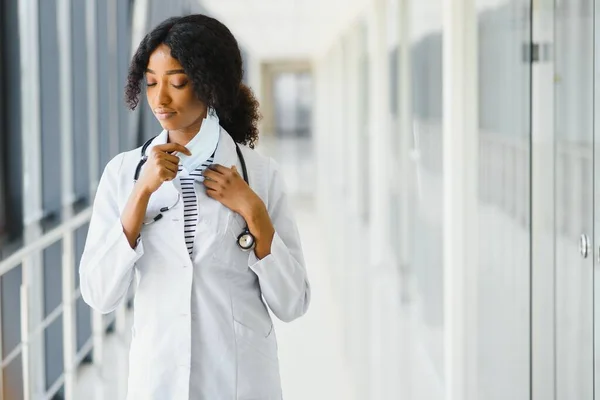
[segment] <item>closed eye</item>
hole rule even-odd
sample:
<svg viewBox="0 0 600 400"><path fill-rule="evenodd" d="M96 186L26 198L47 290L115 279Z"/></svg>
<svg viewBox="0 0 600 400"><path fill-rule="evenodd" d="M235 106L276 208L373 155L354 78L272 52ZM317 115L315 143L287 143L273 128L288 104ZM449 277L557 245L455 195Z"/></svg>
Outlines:
<svg viewBox="0 0 600 400"><path fill-rule="evenodd" d="M175 88L180 89L186 86L188 82L186 82L180 85L171 85Z"/></svg>

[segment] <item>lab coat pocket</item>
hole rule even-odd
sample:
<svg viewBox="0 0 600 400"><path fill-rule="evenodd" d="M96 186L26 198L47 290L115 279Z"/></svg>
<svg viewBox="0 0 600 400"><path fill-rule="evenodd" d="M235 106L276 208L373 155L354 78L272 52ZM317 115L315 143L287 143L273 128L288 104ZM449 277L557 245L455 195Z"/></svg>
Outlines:
<svg viewBox="0 0 600 400"><path fill-rule="evenodd" d="M246 352L255 352L261 355L268 360L273 361L277 361L277 343L275 338L274 329L272 324L266 335L251 328L245 324L235 319L234 318L235 333L238 346L238 351L240 351L240 346Z"/></svg>
<svg viewBox="0 0 600 400"><path fill-rule="evenodd" d="M273 330L266 338L244 325L234 320L236 341L237 377L237 394L236 399L241 400L252 400L256 399L273 400L277 400L281 399L281 394L279 370L277 358L277 353L276 342Z"/></svg>

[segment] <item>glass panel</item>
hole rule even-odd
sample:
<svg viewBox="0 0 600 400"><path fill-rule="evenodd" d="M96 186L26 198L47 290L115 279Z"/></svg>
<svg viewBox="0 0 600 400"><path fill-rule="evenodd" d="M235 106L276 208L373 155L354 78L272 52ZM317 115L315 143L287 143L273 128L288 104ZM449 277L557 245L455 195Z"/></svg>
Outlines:
<svg viewBox="0 0 600 400"><path fill-rule="evenodd" d="M89 306L85 303L81 297L77 299L76 306L76 314L77 330L76 334L77 338L77 351L79 352L84 345L91 336L92 332L91 319L91 310Z"/></svg>
<svg viewBox="0 0 600 400"><path fill-rule="evenodd" d="M600 400L600 269L600 201L600 158L600 127L598 123L600 119L600 81L599 77L600 71L600 6L596 1L594 21L594 32L595 36L594 45L595 69L594 73L595 77L594 82L594 104L595 108L594 113L594 148L595 146L594 161L595 174L594 181L594 203L595 207L594 216L595 220L594 227L594 248L597 252L595 255L597 264L594 269L594 345L595 399Z"/></svg>
<svg viewBox="0 0 600 400"><path fill-rule="evenodd" d="M479 374L477 378L477 398L489 400L530 399L530 249L531 230L530 221L530 153L531 122L530 118L531 82L530 64L523 56L523 44L529 42L531 31L530 18L531 12L529 0L506 0L491 5L488 0L477 0L478 41L479 109L479 231L481 239L479 243L479 272L477 286L478 311L477 320L477 362Z"/></svg>
<svg viewBox="0 0 600 400"><path fill-rule="evenodd" d="M123 99L124 87L127 78L130 59L131 35L131 25L132 17L130 11L130 2L122 1L116 2L118 27L117 31L118 71L118 79L116 80L115 101L117 105L119 120L119 136L120 150L125 151L130 150L134 145L133 141L134 135L130 132L129 123L129 119L130 113L126 107Z"/></svg>
<svg viewBox="0 0 600 400"><path fill-rule="evenodd" d="M65 398L65 394L64 385L58 389L58 390L52 397L50 400L64 400Z"/></svg>
<svg viewBox="0 0 600 400"><path fill-rule="evenodd" d="M389 86L390 90L389 97L389 111L393 118L395 118L398 116L399 108L399 104L398 97L399 99L398 85L399 73L400 75L398 59L399 55L399 50L397 45L389 52L388 59L390 76L389 77ZM392 140L397 141L397 135L392 135ZM397 145L392 148L397 150Z"/></svg>
<svg viewBox="0 0 600 400"><path fill-rule="evenodd" d="M22 361L21 354L2 370L4 387L3 388L3 395L5 400L15 400L24 398L23 388Z"/></svg>
<svg viewBox="0 0 600 400"><path fill-rule="evenodd" d="M21 322L20 317L21 309L20 288L22 280L22 269L20 265L3 275L0 279L0 299L2 307L0 311L2 318L0 322L0 327L2 330L2 359L6 358L15 348L21 341Z"/></svg>
<svg viewBox="0 0 600 400"><path fill-rule="evenodd" d="M43 251L43 263L44 267L43 271L44 279L44 318L53 311L62 303L62 242L57 242Z"/></svg>
<svg viewBox="0 0 600 400"><path fill-rule="evenodd" d="M389 87L390 95L389 99L390 119L390 150L392 163L392 169L399 172L402 171L400 162L401 158L400 143L399 98L398 82L400 74L398 58L400 53L397 45L389 52L388 59L390 76L389 77L390 86ZM401 246L398 244L401 243L401 228L404 222L401 219L401 196L399 188L399 183L400 179L395 179L390 182L390 217L391 223L389 224L390 230L389 235L392 250L399 265L401 256ZM395 21L388 21L393 24Z"/></svg>
<svg viewBox="0 0 600 400"><path fill-rule="evenodd" d="M593 257L582 258L577 245L582 234L592 238L593 212L592 208L593 114L593 0L570 0L556 3L555 14L555 139L556 175L555 187L556 221L555 253L556 257L555 275L556 279L555 314L556 318L556 399L591 399L593 392L593 342L592 335Z"/></svg>
<svg viewBox="0 0 600 400"><path fill-rule="evenodd" d="M98 75L98 116L99 166L99 174L101 174L111 157L110 150L109 113L110 107L109 103L111 100L109 97L109 75L110 61L108 45L108 2L100 1L102 2L95 2L96 6L97 24L97 59L98 63L97 67Z"/></svg>
<svg viewBox="0 0 600 400"><path fill-rule="evenodd" d="M86 0L73 0L71 5L72 21L72 70L73 76L72 80L73 90L73 142L74 172L74 189L77 199L81 201L89 197L89 151L88 147L89 141L88 92L87 59L86 26Z"/></svg>
<svg viewBox="0 0 600 400"><path fill-rule="evenodd" d="M423 349L415 359L416 382L411 399L443 399L444 375L443 335L444 331L443 304L444 295L443 254L443 182L442 155L443 143L442 130L443 126L442 107L443 94L442 55L442 0L427 0L411 3L409 19L411 23L410 38L411 119L413 160L410 196L410 278L414 286L411 291L413 305L414 337L418 347Z"/></svg>
<svg viewBox="0 0 600 400"><path fill-rule="evenodd" d="M64 369L63 356L63 343L62 338L63 334L62 317L62 313L53 323L48 326L44 332L45 348L46 384L46 391L50 388L63 373Z"/></svg>
<svg viewBox="0 0 600 400"><path fill-rule="evenodd" d="M91 336L91 310L81 297L77 299L76 306L76 325L77 347L77 351L80 351L86 342ZM85 224L77 230L75 232L75 287L78 288L80 284L78 268L83 253L85 242L87 235L89 224Z"/></svg>
<svg viewBox="0 0 600 400"><path fill-rule="evenodd" d="M84 249L87 236L87 233L89 229L89 223L86 223L79 228L75 232L75 266L74 264L75 272L75 283L74 281L75 288L78 288L80 284L79 273L79 266Z"/></svg>
<svg viewBox="0 0 600 400"><path fill-rule="evenodd" d="M43 251L44 313L45 318L56 309L62 302L62 242L57 242ZM49 389L63 372L63 338L62 315L50 324L44 333L45 362L46 368L46 389Z"/></svg>
<svg viewBox="0 0 600 400"><path fill-rule="evenodd" d="M3 64L2 70L3 94L6 100L4 104L4 120L2 124L5 153L1 155L6 173L4 177L5 181L0 183L5 186L6 204L6 227L8 235L8 240L11 245L20 246L23 228L23 209L22 205L23 181L21 134L5 134L9 132L14 133L21 133L21 85L20 44L18 19L19 5L18 0L0 1L3 17L0 23L0 36L3 43L3 49L6 55L0 53L0 59ZM0 245L0 258L5 257L7 249ZM9 253L14 250L10 248Z"/></svg>
<svg viewBox="0 0 600 400"><path fill-rule="evenodd" d="M6 102L9 100L6 96L6 92L4 79L6 66L5 65L9 56L4 43L7 33L4 28L6 19L4 2L0 4L0 126L6 126L5 115ZM8 234L7 219L7 170L4 162L0 162L0 250L3 244L7 239ZM0 156L2 160L6 159L8 153L7 138L8 135L0 135Z"/></svg>
<svg viewBox="0 0 600 400"><path fill-rule="evenodd" d="M46 217L53 220L60 216L62 206L61 199L61 150L60 104L59 97L60 91L58 45L57 16L56 0L47 0L39 3L40 65L40 77L42 156L42 181L43 207Z"/></svg>
<svg viewBox="0 0 600 400"><path fill-rule="evenodd" d="M311 74L307 72L283 72L275 75L273 79L273 86L275 117L275 132L277 136L302 137L310 136L311 108L311 102L312 98L311 94L312 78Z"/></svg>
<svg viewBox="0 0 600 400"><path fill-rule="evenodd" d="M358 107L359 141L359 147L361 154L361 161L364 165L368 165L370 150L368 133L369 129L368 123L369 119L369 109L368 105L369 91L369 57L367 52L368 30L368 25L364 22L360 28L360 33L359 38L360 44L358 70L358 95L359 103ZM370 201L369 178L369 173L368 168L360 168L360 179L362 186L360 192L362 196L360 200L361 204L361 217L364 223L368 225L369 219L369 205Z"/></svg>

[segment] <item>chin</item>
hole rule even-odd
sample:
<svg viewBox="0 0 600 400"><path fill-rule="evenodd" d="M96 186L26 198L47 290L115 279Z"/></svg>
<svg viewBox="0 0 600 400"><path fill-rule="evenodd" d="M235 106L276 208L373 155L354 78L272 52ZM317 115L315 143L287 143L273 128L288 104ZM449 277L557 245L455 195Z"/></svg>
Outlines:
<svg viewBox="0 0 600 400"><path fill-rule="evenodd" d="M179 123L178 125L175 121L167 120L158 120L158 121L164 130L172 131L176 130L180 128Z"/></svg>

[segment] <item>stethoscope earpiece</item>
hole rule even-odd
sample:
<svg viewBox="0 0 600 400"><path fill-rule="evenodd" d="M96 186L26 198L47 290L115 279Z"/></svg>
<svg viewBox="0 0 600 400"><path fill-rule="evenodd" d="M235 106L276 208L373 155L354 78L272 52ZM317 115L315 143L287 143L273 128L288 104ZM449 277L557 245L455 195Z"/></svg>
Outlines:
<svg viewBox="0 0 600 400"><path fill-rule="evenodd" d="M149 225L153 223L158 221L163 218L163 213L164 213L170 210L176 206L176 205L180 202L181 196L178 192L178 196L176 201L173 205L169 207L167 206L160 209L158 214L149 221L147 222L143 222L143 225Z"/></svg>

